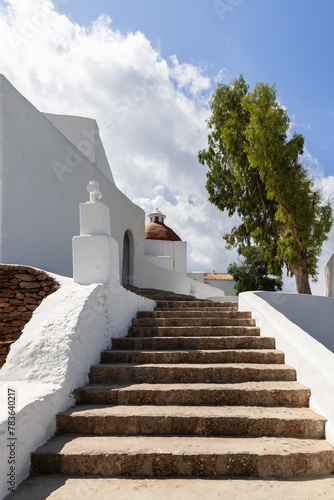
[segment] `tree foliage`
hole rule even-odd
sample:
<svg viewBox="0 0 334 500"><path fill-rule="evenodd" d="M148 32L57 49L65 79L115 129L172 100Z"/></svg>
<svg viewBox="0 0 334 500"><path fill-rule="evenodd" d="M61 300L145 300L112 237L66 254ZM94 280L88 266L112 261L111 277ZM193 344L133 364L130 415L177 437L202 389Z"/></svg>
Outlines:
<svg viewBox="0 0 334 500"><path fill-rule="evenodd" d="M236 283L235 287L237 295L242 292L247 291L263 290L270 291L278 291L282 289L282 281L281 277L277 277L269 276L268 266L264 259L261 251L258 247L250 246L248 247L244 247L241 252L242 257L239 263L233 263L228 266L228 272L232 274L233 278Z"/></svg>
<svg viewBox="0 0 334 500"><path fill-rule="evenodd" d="M208 121L208 148L199 152L199 161L208 167L206 188L209 194L209 200L221 210L226 210L230 216L236 213L241 217L241 224L225 236L228 246L242 248L249 245L253 242L261 251L270 273L280 275L284 265L290 275L295 275L298 293L311 293L308 276L317 279L317 263L321 250L322 244L326 239L333 222L332 210L329 202L323 202L320 190L315 189L313 180L302 165L301 159L303 154L304 140L302 135L296 133L289 137L290 120L285 110L277 103L275 86L262 83L257 83L251 93L242 75L229 85L218 84L211 101L211 116Z"/></svg>

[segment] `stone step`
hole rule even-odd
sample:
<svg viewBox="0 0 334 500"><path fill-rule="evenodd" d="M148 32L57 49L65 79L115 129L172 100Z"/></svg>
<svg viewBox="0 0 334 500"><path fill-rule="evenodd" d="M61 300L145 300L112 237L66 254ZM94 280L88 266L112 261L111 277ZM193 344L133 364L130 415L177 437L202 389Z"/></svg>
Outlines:
<svg viewBox="0 0 334 500"><path fill-rule="evenodd" d="M115 339L117 338L112 339L112 349L161 350L184 349L212 349L216 350L221 349L275 349L275 339L269 337L253 336L249 337L245 336L226 336L224 337L153 337L149 338L141 337L132 338L128 337Z"/></svg>
<svg viewBox="0 0 334 500"><path fill-rule="evenodd" d="M222 310L238 310L238 302L216 302L203 300L199 301L167 301L169 300L164 301L158 300L157 303L157 308L159 309L186 308L184 309L211 308L218 308Z"/></svg>
<svg viewBox="0 0 334 500"><path fill-rule="evenodd" d="M280 364L284 364L284 352L275 349L271 350L247 350L197 350L175 351L144 351L122 350L109 350L101 353L101 363L147 363L151 364L156 363L173 363L171 364L180 363L253 363Z"/></svg>
<svg viewBox="0 0 334 500"><path fill-rule="evenodd" d="M247 436L258 437L262 436L293 437L320 439L324 437L326 419L318 415L308 408L281 408L254 407L250 408L242 406L237 407L225 406L220 407L200 406L97 406L88 405L71 408L57 415L57 433L64 433L90 435L156 435L203 436Z"/></svg>
<svg viewBox="0 0 334 500"><path fill-rule="evenodd" d="M260 336L260 328L253 326L246 326L242 327L232 326L188 326L183 327L179 326L180 327L130 327L127 334L131 337L144 337L161 336L165 337L182 336Z"/></svg>
<svg viewBox="0 0 334 500"><path fill-rule="evenodd" d="M220 307L193 307L187 306L189 307L179 308L175 307L171 308L155 307L153 313L160 313L164 316L165 313L173 313L181 316L185 313L205 313L206 316L209 317L213 314L221 313L222 314L239 313L238 309L229 307L224 308Z"/></svg>
<svg viewBox="0 0 334 500"><path fill-rule="evenodd" d="M153 364L140 365L132 364L103 364L92 366L89 375L90 383L105 383L107 384L119 382L154 383L219 383L255 381L284 380L296 381L296 374L295 369L286 365L250 364L243 363L243 364L168 364L161 365Z"/></svg>
<svg viewBox="0 0 334 500"><path fill-rule="evenodd" d="M209 308L204 308L196 310L180 309L176 309L172 311L165 310L155 311L139 311L137 314L137 318L204 318L212 318L216 317L225 318L238 318L251 319L251 312L233 311L235 310L228 311L219 309Z"/></svg>
<svg viewBox="0 0 334 500"><path fill-rule="evenodd" d="M255 319L233 318L223 318L219 317L213 318L202 317L200 318L134 318L132 321L132 327L169 327L204 326L255 326Z"/></svg>
<svg viewBox="0 0 334 500"><path fill-rule="evenodd" d="M193 406L197 405L228 406L274 406L307 407L311 390L297 382L265 381L263 382L246 382L227 384L205 384L201 383L193 384L168 383L162 384L150 384L90 385L74 390L77 404L81 404L160 405L185 405Z"/></svg>
<svg viewBox="0 0 334 500"><path fill-rule="evenodd" d="M280 478L322 476L332 474L334 469L334 452L332 446L324 440L266 437L199 437L157 436L80 436L68 434L56 436L33 453L31 457L31 474L42 474L97 475L107 477L168 477L172 476L195 477L257 476L264 478L273 477Z"/></svg>
<svg viewBox="0 0 334 500"><path fill-rule="evenodd" d="M123 283L123 287L132 292L137 294L148 298L154 300L160 300L167 301L165 300L177 301L192 301L197 300L195 301L201 300L192 296L163 290L148 288L139 288L132 285L124 285Z"/></svg>

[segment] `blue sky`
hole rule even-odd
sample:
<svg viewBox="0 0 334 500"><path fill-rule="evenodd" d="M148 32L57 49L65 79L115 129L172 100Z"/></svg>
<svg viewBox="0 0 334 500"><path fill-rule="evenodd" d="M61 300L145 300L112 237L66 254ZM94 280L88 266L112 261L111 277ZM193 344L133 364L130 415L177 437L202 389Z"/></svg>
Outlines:
<svg viewBox="0 0 334 500"><path fill-rule="evenodd" d="M166 2L150 0L126 0L118 1L96 0L92 2L77 0L64 0L55 4L60 12L66 13L73 20L81 24L88 24L102 13L108 14L112 20L112 27L124 33L142 31L165 60L175 54L180 63L190 63L204 67L207 74L213 77L223 70L227 82L243 73L248 83L252 86L258 81L276 84L279 98L296 124L296 129L305 135L308 152L318 161L325 175L334 175L334 104L333 91L334 69L334 2L330 0L225 0L218 1L194 0L170 0Z"/></svg>
<svg viewBox="0 0 334 500"><path fill-rule="evenodd" d="M238 221L237 217L229 218L208 202L205 188L206 168L198 163L197 152L207 145L206 120L209 116L209 100L218 80L225 83L243 74L252 88L257 80L276 85L280 103L285 106L296 130L306 136L305 162L326 197L334 195L334 112L333 87L334 5L333 0L171 0L164 2L157 0L52 0L0 0L0 72L31 102L41 111L96 118L116 185L148 214L157 206L167 215L166 221L188 244L188 270L225 272L228 264L238 259L236 252L226 249L222 238ZM323 294L323 269L334 249L334 229L323 248L319 264L319 283L311 285L314 293ZM285 291L295 291L294 280L285 279Z"/></svg>

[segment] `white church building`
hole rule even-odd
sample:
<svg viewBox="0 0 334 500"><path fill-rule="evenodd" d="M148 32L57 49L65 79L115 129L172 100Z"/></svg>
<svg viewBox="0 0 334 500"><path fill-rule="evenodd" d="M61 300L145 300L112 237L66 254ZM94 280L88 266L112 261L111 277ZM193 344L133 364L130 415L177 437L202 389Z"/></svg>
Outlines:
<svg viewBox="0 0 334 500"><path fill-rule="evenodd" d="M0 165L1 188L0 195L0 262L4 264L18 264L32 266L64 276L73 277L72 238L87 235L87 227L80 234L79 205L87 200L86 186L93 180L98 183L108 220L107 225L102 231L116 241L118 246L118 259L117 268L121 282L144 288L159 288L204 298L213 296L222 297L225 292L187 278L187 245L164 223L165 215L157 211L149 215L150 221L145 230L145 212L128 199L116 186L99 133L96 121L88 118L41 113L16 90L4 76L0 76L0 142L1 146ZM80 217L88 216L84 207L80 207ZM156 226L160 231L153 231Z"/></svg>

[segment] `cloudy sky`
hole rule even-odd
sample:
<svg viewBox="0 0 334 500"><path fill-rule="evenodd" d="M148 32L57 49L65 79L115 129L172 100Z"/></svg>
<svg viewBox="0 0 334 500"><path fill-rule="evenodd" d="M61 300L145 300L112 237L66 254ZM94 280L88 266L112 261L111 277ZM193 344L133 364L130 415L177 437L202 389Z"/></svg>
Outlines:
<svg viewBox="0 0 334 500"><path fill-rule="evenodd" d="M324 190L325 197L332 196L334 188L334 109L333 88L334 2L329 0L171 0L164 2L157 0L0 0L0 72L41 111L86 116L97 120L116 184L131 199L148 213L156 206L168 215L166 221L188 244L188 269L223 272L236 258L236 253L225 249L222 237L237 221L229 218L209 204L204 186L206 170L197 161L198 150L206 146L207 131L205 119L209 116L208 103L217 81L227 82L243 73L251 87L258 81L276 83L280 102L286 107L295 129L306 137L305 163ZM323 294L323 267L334 250L334 230L324 247L319 266L319 284L312 284L313 293ZM294 280L286 280L285 290L295 291Z"/></svg>

